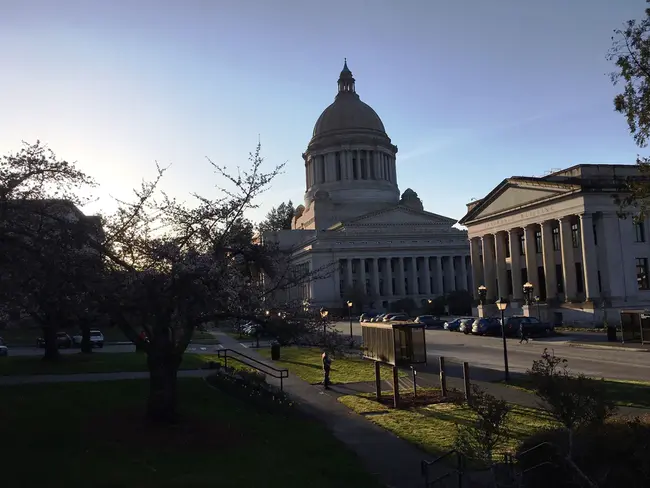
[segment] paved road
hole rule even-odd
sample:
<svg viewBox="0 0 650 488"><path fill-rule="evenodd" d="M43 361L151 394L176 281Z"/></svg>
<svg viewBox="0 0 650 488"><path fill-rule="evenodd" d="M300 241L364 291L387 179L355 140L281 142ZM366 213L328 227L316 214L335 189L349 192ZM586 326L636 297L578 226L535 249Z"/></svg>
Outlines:
<svg viewBox="0 0 650 488"><path fill-rule="evenodd" d="M587 349L570 346L568 340L581 337L579 335L530 340L528 344L519 344L519 339L509 339L507 343L510 370L514 372L524 372L531 367L533 361L539 358L545 348L553 349L556 355L567 358L570 369L576 372L581 372L590 376L607 378L646 381L650 378L650 352L639 352L615 350ZM437 362L437 356L444 356L453 360L470 362L470 366L481 367L497 371L503 371L503 347L501 338L493 337L481 337L440 330L427 330L426 334L428 358L432 362ZM339 322L336 327L344 333L349 333L349 322ZM353 322L353 335L359 339L361 335L361 325ZM598 342L597 337L592 337L593 341Z"/></svg>
<svg viewBox="0 0 650 488"><path fill-rule="evenodd" d="M102 354L107 353L116 353L135 352L135 346L131 344L126 345L106 345L102 348L95 348L93 352ZM43 350L35 347L10 347L9 353L11 357L18 356L38 356L43 355ZM213 353L220 347L217 345L210 345L190 344L187 350L188 352L197 353ZM79 348L71 348L69 349L62 349L59 351L63 354L73 354L79 352Z"/></svg>

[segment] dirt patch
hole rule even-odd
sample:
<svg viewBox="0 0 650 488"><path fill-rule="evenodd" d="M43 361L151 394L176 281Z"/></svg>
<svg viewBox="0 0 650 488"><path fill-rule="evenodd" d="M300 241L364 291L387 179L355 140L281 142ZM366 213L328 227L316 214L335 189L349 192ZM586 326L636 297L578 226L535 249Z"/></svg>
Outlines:
<svg viewBox="0 0 650 488"><path fill-rule="evenodd" d="M447 396L443 397L440 390L418 390L416 397L412 390L400 391L399 408L406 409L425 406L433 404L446 403L455 403L463 400L464 396L461 392L454 390L448 391ZM383 392L380 403L387 406L392 407L394 402L392 393Z"/></svg>
<svg viewBox="0 0 650 488"><path fill-rule="evenodd" d="M207 419L189 414L183 415L175 425L159 425L151 423L146 419L142 410L131 409L94 416L89 420L83 432L93 438L101 438L108 442L142 448L155 448L161 450L169 449L177 451L185 448L195 450L212 449L226 449L245 441L246 434L235 426L220 422L218 415Z"/></svg>

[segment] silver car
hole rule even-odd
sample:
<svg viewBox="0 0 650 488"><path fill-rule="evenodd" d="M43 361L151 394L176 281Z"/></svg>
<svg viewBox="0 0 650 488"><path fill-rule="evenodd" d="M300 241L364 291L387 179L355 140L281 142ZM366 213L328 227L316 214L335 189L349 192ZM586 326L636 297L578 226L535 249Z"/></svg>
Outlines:
<svg viewBox="0 0 650 488"><path fill-rule="evenodd" d="M0 356L8 356L8 348L2 337L0 337Z"/></svg>

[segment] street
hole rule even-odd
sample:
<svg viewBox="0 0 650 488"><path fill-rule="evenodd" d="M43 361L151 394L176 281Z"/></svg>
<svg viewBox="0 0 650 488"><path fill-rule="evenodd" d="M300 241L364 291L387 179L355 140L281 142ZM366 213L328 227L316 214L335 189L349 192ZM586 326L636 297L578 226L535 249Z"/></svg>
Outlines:
<svg viewBox="0 0 650 488"><path fill-rule="evenodd" d="M95 348L92 352L101 354L108 353L118 353L135 352L135 346L131 344L123 344L115 345L105 344L103 348ZM19 356L43 356L43 349L32 346L28 347L11 347L9 353L10 357ZM187 352L202 354L206 354L215 353L220 346L216 345L211 345L192 344L187 348ZM79 353L80 349L78 348L70 348L68 349L60 349L61 354L72 354Z"/></svg>
<svg viewBox="0 0 650 488"><path fill-rule="evenodd" d="M556 355L567 359L569 368L576 373L580 372L592 377L628 380L647 381L650 376L650 353L629 351L579 348L569 345L569 340L586 337L597 343L599 338L588 332L547 338L531 339L529 343L520 344L518 339L507 339L509 368L511 372L522 373L531 367L533 361L541 356L545 348L553 350ZM498 337L481 337L443 330L426 330L426 336L428 361L436 363L440 355L452 362L469 362L471 367L478 367L502 372L504 362L502 338ZM352 334L357 340L361 340L361 323L352 321ZM336 328L346 335L350 330L349 322L343 321L335 323Z"/></svg>

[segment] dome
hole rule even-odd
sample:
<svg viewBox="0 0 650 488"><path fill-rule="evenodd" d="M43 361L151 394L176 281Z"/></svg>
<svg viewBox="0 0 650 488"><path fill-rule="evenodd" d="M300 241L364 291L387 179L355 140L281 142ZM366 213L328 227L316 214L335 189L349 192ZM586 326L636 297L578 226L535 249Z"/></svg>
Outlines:
<svg viewBox="0 0 650 488"><path fill-rule="evenodd" d="M345 61L344 67L340 75L338 83L339 90L334 102L323 111L314 126L313 137L319 136L338 131L361 130L375 131L385 135L385 128L379 116L369 105L361 101L355 90L355 81Z"/></svg>

